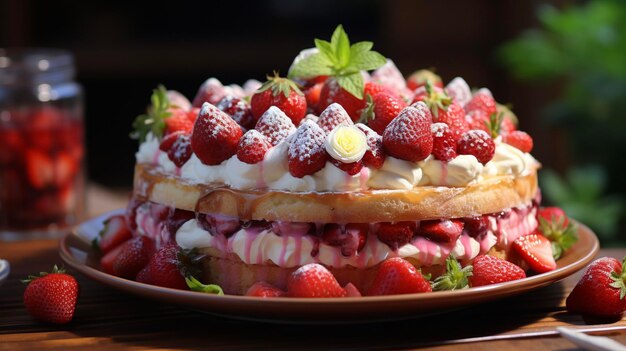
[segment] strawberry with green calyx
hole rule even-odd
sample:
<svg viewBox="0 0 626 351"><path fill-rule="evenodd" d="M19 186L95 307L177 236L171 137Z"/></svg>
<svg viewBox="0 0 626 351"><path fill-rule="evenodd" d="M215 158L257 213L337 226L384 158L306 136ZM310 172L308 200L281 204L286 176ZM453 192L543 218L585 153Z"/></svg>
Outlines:
<svg viewBox="0 0 626 351"><path fill-rule="evenodd" d="M415 90L423 86L428 82L431 82L432 85L436 87L443 88L443 82L440 76L435 73L431 70L425 69L421 69L416 71L409 76L407 80L407 87L412 90Z"/></svg>
<svg viewBox="0 0 626 351"><path fill-rule="evenodd" d="M620 262L616 259L611 257L603 257L591 263L580 280L567 298L566 303L567 310L571 313L577 313L582 314L585 321L596 322L613 322L620 319L626 307L626 272L624 272L624 261Z"/></svg>
<svg viewBox="0 0 626 351"><path fill-rule="evenodd" d="M200 254L195 249L189 250L180 249L176 244L172 243L159 249L151 258L147 264L137 275L136 280L143 283L164 287L185 290L189 288L186 282L186 277L196 276L200 274L200 262L205 256Z"/></svg>
<svg viewBox="0 0 626 351"><path fill-rule="evenodd" d="M494 139L500 135L501 127L503 119L503 114L501 113L492 113L489 117L489 121L484 121L488 134Z"/></svg>
<svg viewBox="0 0 626 351"><path fill-rule="evenodd" d="M219 285L211 284L204 284L202 283L192 276L190 276L185 278L186 283L190 290L209 294L220 295L225 295L222 289Z"/></svg>
<svg viewBox="0 0 626 351"><path fill-rule="evenodd" d="M368 126L379 134L382 134L387 125L407 106L406 102L402 99L388 92L380 92L374 95L366 94L366 105L361 114L359 122L367 123Z"/></svg>
<svg viewBox="0 0 626 351"><path fill-rule="evenodd" d="M57 324L65 324L71 321L74 315L79 289L78 284L74 277L65 273L65 269L60 269L55 265L50 273L44 272L40 272L39 276L30 275L27 279L21 281L28 285L24 292L24 304L30 315L41 321Z"/></svg>
<svg viewBox="0 0 626 351"><path fill-rule="evenodd" d="M469 277L471 277L473 268L471 265L464 267L451 255L446 260L446 272L442 275L436 278L432 284L433 291L450 290L455 290L464 289L469 287Z"/></svg>
<svg viewBox="0 0 626 351"><path fill-rule="evenodd" d="M258 120L271 106L275 106L284 112L292 121L297 126L305 116L307 107L306 98L295 82L287 78L280 77L278 73L274 71L274 76L268 76L266 81L255 93L251 98L250 103L251 112L255 120Z"/></svg>
<svg viewBox="0 0 626 351"><path fill-rule="evenodd" d="M330 42L319 39L315 40L316 51L295 63L290 69L289 77L307 79L319 76L329 76L324 85L320 94L318 110L323 110L330 104L334 102L340 103L349 113L353 120L357 120L360 115L360 110L365 106L364 95L365 82L361 72L377 69L386 63L385 57L375 51L371 51L374 43L365 41L356 43L351 45L348 36L340 24L334 31ZM354 105L355 109L347 105Z"/></svg>
<svg viewBox="0 0 626 351"><path fill-rule="evenodd" d="M145 141L148 134L151 133L155 137L159 139L162 137L166 126L165 120L173 114L169 110L170 104L167 95L167 90L163 85L159 85L157 89L154 89L151 98L151 105L148 109L147 114L143 114L138 116L133 123L134 131L130 134L130 138L137 139L141 142Z"/></svg>
<svg viewBox="0 0 626 351"><path fill-rule="evenodd" d="M559 259L565 251L575 244L578 240L577 227L574 223L568 221L566 217L562 216L558 217L553 215L549 220L542 216L538 215L539 226L538 231L551 241L552 253L555 260Z"/></svg>
<svg viewBox="0 0 626 351"><path fill-rule="evenodd" d="M419 101L423 101L428 106L432 113L435 121L437 122L440 110L447 111L448 107L453 103L453 99L447 95L443 89L434 86L430 80L427 80L425 83L424 88L417 91L412 103Z"/></svg>
<svg viewBox="0 0 626 351"><path fill-rule="evenodd" d="M431 292L432 290L429 280L430 277L424 276L416 267L406 260L399 257L393 257L382 262L377 271L373 282L365 295L372 296L420 293L427 292Z"/></svg>

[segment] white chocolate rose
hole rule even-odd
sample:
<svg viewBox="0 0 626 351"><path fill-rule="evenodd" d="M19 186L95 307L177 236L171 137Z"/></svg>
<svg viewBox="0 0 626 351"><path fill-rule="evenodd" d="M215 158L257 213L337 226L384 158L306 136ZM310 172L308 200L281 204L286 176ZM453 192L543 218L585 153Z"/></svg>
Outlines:
<svg viewBox="0 0 626 351"><path fill-rule="evenodd" d="M352 163L361 160L367 149L367 142L365 134L360 129L352 125L350 126L339 126L333 129L328 135L325 142L326 149L330 156L339 161L345 163Z"/></svg>

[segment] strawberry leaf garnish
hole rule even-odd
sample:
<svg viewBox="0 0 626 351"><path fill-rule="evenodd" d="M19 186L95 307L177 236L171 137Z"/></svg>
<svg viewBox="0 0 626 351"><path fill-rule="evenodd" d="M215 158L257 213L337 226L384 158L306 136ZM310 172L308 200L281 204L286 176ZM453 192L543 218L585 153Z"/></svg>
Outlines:
<svg viewBox="0 0 626 351"><path fill-rule="evenodd" d="M626 295L626 272L624 271L624 267L626 263L626 257L624 257L622 261L622 269L618 272L611 272L611 280L614 280L613 281L610 285L610 286L615 288L620 289L620 299L624 299Z"/></svg>
<svg viewBox="0 0 626 351"><path fill-rule="evenodd" d="M133 124L134 131L130 134L130 138L137 139L141 142L145 141L148 134L151 133L158 139L162 138L165 127L165 119L171 117L171 112L168 111L170 104L165 87L163 85L159 85L157 89L154 89L151 98L151 105L147 108L147 113L137 116Z"/></svg>
<svg viewBox="0 0 626 351"><path fill-rule="evenodd" d="M502 113L491 113L489 121L485 121L485 124L488 130L491 137L495 139L500 133L501 125L503 120L504 114Z"/></svg>
<svg viewBox="0 0 626 351"><path fill-rule="evenodd" d="M539 223L539 230L544 236L550 240L554 259L557 260L561 257L564 251L565 251L575 244L578 240L577 227L574 223L570 222L565 226L565 217L559 217L558 219L553 216L549 221L542 217L538 217Z"/></svg>
<svg viewBox="0 0 626 351"><path fill-rule="evenodd" d="M289 97L291 91L295 91L298 95L303 95L297 84L293 81L287 78L280 77L278 72L274 71L274 76L267 76L267 81L263 83L256 93L260 93L271 89L273 96L278 96L279 94L283 94L285 98Z"/></svg>
<svg viewBox="0 0 626 351"><path fill-rule="evenodd" d="M452 104L452 98L448 96L445 92L438 91L434 88L430 79L426 79L425 88L427 95L424 101L431 111L434 117L438 119L438 114L439 110L447 111L449 105Z"/></svg>
<svg viewBox="0 0 626 351"><path fill-rule="evenodd" d="M219 285L211 284L204 284L202 283L192 276L187 276L189 277L184 277L188 287L193 291L211 294L220 295L225 295L222 289Z"/></svg>
<svg viewBox="0 0 626 351"><path fill-rule="evenodd" d="M39 275L30 275L25 279L20 280L22 283L27 284L37 279L45 276L49 274L61 274L66 273L66 272L65 268L61 267L59 269L57 265L54 265L50 273L46 272L39 272Z"/></svg>
<svg viewBox="0 0 626 351"><path fill-rule="evenodd" d="M436 278L432 284L433 291L465 289L469 287L469 282L468 278L472 276L473 266L469 265L465 267L461 267L460 263L451 254L446 260L446 272L442 275Z"/></svg>
<svg viewBox="0 0 626 351"><path fill-rule="evenodd" d="M331 36L331 42L319 39L315 39L315 46L319 51L303 59L291 67L288 77L293 78L311 78L322 75L335 77L341 87L359 99L363 99L364 85L364 81L360 71L366 71L373 70L382 66L386 63L386 58L375 51L371 51L373 43L368 41L360 42L351 45L348 36L340 24Z"/></svg>

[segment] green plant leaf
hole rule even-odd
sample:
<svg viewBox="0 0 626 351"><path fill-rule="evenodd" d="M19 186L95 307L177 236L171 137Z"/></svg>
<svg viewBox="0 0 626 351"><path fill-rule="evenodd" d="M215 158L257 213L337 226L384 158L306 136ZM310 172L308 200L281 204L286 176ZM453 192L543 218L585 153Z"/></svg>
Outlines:
<svg viewBox="0 0 626 351"><path fill-rule="evenodd" d="M348 92L356 97L356 98L361 99L363 98L364 87L364 83L363 76L359 73L355 73L344 76L337 77L337 81L340 86Z"/></svg>
<svg viewBox="0 0 626 351"><path fill-rule="evenodd" d="M288 75L290 78L295 77L306 78L310 78L315 77L321 75L332 75L333 71L331 67L333 63L324 55L316 54L318 55L312 55L302 60L292 67Z"/></svg>
<svg viewBox="0 0 626 351"><path fill-rule="evenodd" d="M171 117L171 112L167 111L170 105L167 95L167 91L163 85L159 85L157 89L154 89L151 98L151 105L148 109L147 114L138 115L132 124L134 131L130 133L130 138L137 139L141 142L145 141L148 134L151 133L158 139L162 137L165 126L165 119Z"/></svg>
<svg viewBox="0 0 626 351"><path fill-rule="evenodd" d="M367 71L376 69L380 67L386 63L386 58L377 52L373 51L369 51L363 52L358 56L354 56L347 67L349 68L353 68L357 70L363 70Z"/></svg>
<svg viewBox="0 0 626 351"><path fill-rule="evenodd" d="M373 46L373 42L367 41L363 41L354 44L350 46L350 56L352 57L356 57L362 54L371 50Z"/></svg>
<svg viewBox="0 0 626 351"><path fill-rule="evenodd" d="M314 42L316 47L321 55L321 56L325 57L330 66L334 66L338 65L337 59L333 49L331 43L327 41L319 39L315 39ZM316 55L311 55L314 56L318 56Z"/></svg>
<svg viewBox="0 0 626 351"><path fill-rule="evenodd" d="M331 38L331 46L337 60L338 68L347 66L350 61L350 44L348 36L344 30L342 25L338 25L333 34Z"/></svg>

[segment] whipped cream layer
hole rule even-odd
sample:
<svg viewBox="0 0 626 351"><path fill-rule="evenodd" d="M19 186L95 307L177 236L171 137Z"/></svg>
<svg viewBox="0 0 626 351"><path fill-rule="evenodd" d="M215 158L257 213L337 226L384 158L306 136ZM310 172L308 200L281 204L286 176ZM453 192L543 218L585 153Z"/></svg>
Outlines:
<svg viewBox="0 0 626 351"><path fill-rule="evenodd" d="M148 134L146 141L141 144L136 156L137 162L150 164L160 167L164 172L178 176L192 184L223 183L233 188L242 190L261 189L301 192L334 192L375 190L409 190L417 186L427 185L457 187L465 186L484 178L502 175L523 176L534 172L538 166L538 162L528 153L524 153L514 147L502 142L500 137L495 139L496 149L494 158L484 166L472 155L460 155L448 162L437 161L432 155L420 162L411 162L388 156L380 169L362 168L361 172L355 175L349 175L328 161L324 168L314 174L298 178L289 174L287 153L289 148L290 138L285 139L269 150L262 161L256 164L249 164L242 162L234 155L220 164L211 166L203 164L194 154L180 169L170 161L166 153L159 149L159 140Z"/></svg>
<svg viewBox="0 0 626 351"><path fill-rule="evenodd" d="M333 267L341 267L350 266L358 268L371 267L391 257L412 258L424 266L443 264L448 256L452 255L462 261L469 261L479 255L488 252L496 243L505 248L518 237L529 233L536 228L536 209L532 205L507 211L502 214L489 217L490 227L484 234L474 238L464 232L454 243L438 243L418 235L409 243L395 250L378 240L372 229L362 250L351 256L343 255L340 247L331 246L324 243L316 237L297 233L280 235L273 232L271 228L241 228L228 238L223 235L213 235L206 230L194 219L185 222L178 230L175 237L176 243L184 249L199 248L214 248L226 253L235 253L245 264L265 264L269 262L281 267L294 267L310 263L319 263Z"/></svg>

